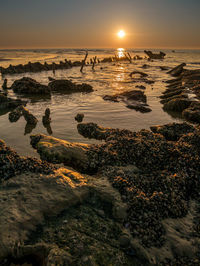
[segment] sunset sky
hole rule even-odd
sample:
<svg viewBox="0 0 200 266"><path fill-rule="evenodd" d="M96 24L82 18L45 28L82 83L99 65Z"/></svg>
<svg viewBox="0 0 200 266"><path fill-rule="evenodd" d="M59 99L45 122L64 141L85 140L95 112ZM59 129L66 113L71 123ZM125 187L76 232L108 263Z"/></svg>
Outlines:
<svg viewBox="0 0 200 266"><path fill-rule="evenodd" d="M92 48L116 47L135 48L200 48L200 0L99 0L36 0L32 1L26 0L0 0L0 15L1 35L0 48L60 48L77 47L81 48L85 47ZM120 38L116 35L119 30L124 30L126 34L125 38Z"/></svg>

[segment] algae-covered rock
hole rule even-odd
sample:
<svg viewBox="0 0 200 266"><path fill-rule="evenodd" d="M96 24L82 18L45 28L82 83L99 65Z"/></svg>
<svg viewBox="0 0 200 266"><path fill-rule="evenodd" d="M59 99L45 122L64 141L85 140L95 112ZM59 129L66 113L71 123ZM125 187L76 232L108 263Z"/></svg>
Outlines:
<svg viewBox="0 0 200 266"><path fill-rule="evenodd" d="M164 104L163 109L166 111L171 111L182 112L182 111L190 106L191 102L189 99L181 97L182 98L175 98L169 101Z"/></svg>
<svg viewBox="0 0 200 266"><path fill-rule="evenodd" d="M51 93L50 89L48 86L40 84L40 83L33 79L28 77L24 77L18 80L15 80L11 87L15 93L25 94L40 95L50 95Z"/></svg>
<svg viewBox="0 0 200 266"><path fill-rule="evenodd" d="M177 140L182 136L189 133L193 132L196 130L195 127L187 123L182 123L180 124L176 123L172 123L170 124L169 124L161 126L157 125L158 126L152 126L149 128L153 131L151 132L162 134L167 140L171 140L173 141Z"/></svg>
<svg viewBox="0 0 200 266"><path fill-rule="evenodd" d="M89 163L89 159L87 155L88 148L88 144L71 143L63 140L41 134L37 135L35 135L31 136L31 143L34 148L36 148L41 158L50 162L56 162L63 163L70 166L74 167L75 169L79 169L84 171L90 167Z"/></svg>
<svg viewBox="0 0 200 266"><path fill-rule="evenodd" d="M50 82L48 86L50 87L51 91L63 93L68 93L83 92L88 93L93 91L93 89L91 85L84 83L80 84L76 84L70 81L71 80L66 80L62 79L64 80L54 80Z"/></svg>
<svg viewBox="0 0 200 266"><path fill-rule="evenodd" d="M194 102L188 107L190 108L185 109L182 114L183 114L183 117L187 120L191 122L198 123L200 123L200 103L198 102Z"/></svg>

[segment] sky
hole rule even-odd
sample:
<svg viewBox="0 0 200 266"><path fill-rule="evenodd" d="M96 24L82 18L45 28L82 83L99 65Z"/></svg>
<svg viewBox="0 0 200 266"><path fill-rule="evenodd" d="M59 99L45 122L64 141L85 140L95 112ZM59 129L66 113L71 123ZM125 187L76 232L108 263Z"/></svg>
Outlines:
<svg viewBox="0 0 200 266"><path fill-rule="evenodd" d="M99 0L0 0L0 48L87 48L115 48L119 47L130 48L191 48L200 49L200 0ZM117 32L122 29L126 32L126 36L122 39L117 37Z"/></svg>

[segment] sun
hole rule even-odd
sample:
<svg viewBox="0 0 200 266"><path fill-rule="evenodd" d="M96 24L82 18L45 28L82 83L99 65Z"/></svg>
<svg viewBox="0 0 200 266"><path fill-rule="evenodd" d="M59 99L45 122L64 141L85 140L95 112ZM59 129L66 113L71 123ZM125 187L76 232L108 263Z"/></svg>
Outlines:
<svg viewBox="0 0 200 266"><path fill-rule="evenodd" d="M119 38L124 38L126 34L123 30L120 30L117 34Z"/></svg>

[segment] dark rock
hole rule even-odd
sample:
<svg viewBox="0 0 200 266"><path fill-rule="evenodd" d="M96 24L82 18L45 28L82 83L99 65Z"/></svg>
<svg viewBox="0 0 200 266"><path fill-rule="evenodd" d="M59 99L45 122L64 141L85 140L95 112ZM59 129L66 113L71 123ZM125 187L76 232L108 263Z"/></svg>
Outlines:
<svg viewBox="0 0 200 266"><path fill-rule="evenodd" d="M187 123L180 123L182 124L175 123L171 123L173 124L169 124L161 126L152 126L149 128L153 131L152 132L163 135L166 139L167 140L172 141L176 141L181 137L186 134L193 132L196 130L195 127Z"/></svg>
<svg viewBox="0 0 200 266"><path fill-rule="evenodd" d="M22 106L18 106L18 107L9 113L9 121L12 122L17 122L22 115Z"/></svg>
<svg viewBox="0 0 200 266"><path fill-rule="evenodd" d="M183 117L187 120L191 122L198 123L200 123L200 103L198 102L194 102L188 107L190 108L185 109L182 114L183 114Z"/></svg>
<svg viewBox="0 0 200 266"><path fill-rule="evenodd" d="M45 113L45 114L42 119L43 125L46 125L51 123L50 113L50 109L48 108L46 108Z"/></svg>
<svg viewBox="0 0 200 266"><path fill-rule="evenodd" d="M158 54L153 53L150 51L145 50L144 53L148 55L147 56L150 58L148 59L164 59L164 58L166 54L163 52L161 52Z"/></svg>
<svg viewBox="0 0 200 266"><path fill-rule="evenodd" d="M27 122L27 123L32 125L36 125L38 121L36 117L32 114L30 112L28 109L22 106L21 109L22 107L22 114Z"/></svg>
<svg viewBox="0 0 200 266"><path fill-rule="evenodd" d="M145 86L141 85L136 85L136 89L137 88L145 90L147 88Z"/></svg>
<svg viewBox="0 0 200 266"><path fill-rule="evenodd" d="M187 66L185 65L187 64L183 63L177 66L171 70L167 72L169 74L175 77L180 75L183 71L184 66Z"/></svg>
<svg viewBox="0 0 200 266"><path fill-rule="evenodd" d="M25 101L19 100L21 99L16 99L10 98L3 94L0 94L0 109L12 109L17 107L21 105L26 105L27 102Z"/></svg>
<svg viewBox="0 0 200 266"><path fill-rule="evenodd" d="M191 102L189 99L185 98L181 97L183 98L176 98L171 100L164 104L163 109L166 111L170 111L181 112L190 106Z"/></svg>
<svg viewBox="0 0 200 266"><path fill-rule="evenodd" d="M4 79L3 85L2 86L3 90L7 90L8 89L7 84L7 79Z"/></svg>
<svg viewBox="0 0 200 266"><path fill-rule="evenodd" d="M75 116L75 120L80 123L81 122L83 121L84 115L85 114L78 114Z"/></svg>
<svg viewBox="0 0 200 266"><path fill-rule="evenodd" d="M88 93L93 91L93 89L91 85L84 83L80 84L76 84L72 82L69 80L55 80L51 82L50 81L49 86L52 91L64 93L71 93L80 92L84 92Z"/></svg>
<svg viewBox="0 0 200 266"><path fill-rule="evenodd" d="M46 95L50 95L51 93L50 89L48 86L40 84L40 83L31 78L27 77L24 77L18 80L15 80L11 87L15 93L26 94L35 95L33 94L39 95L37 94Z"/></svg>
<svg viewBox="0 0 200 266"><path fill-rule="evenodd" d="M146 77L149 75L145 73L140 71L133 71L129 74L131 78L133 75L140 75L142 77Z"/></svg>
<svg viewBox="0 0 200 266"><path fill-rule="evenodd" d="M151 110L148 106L146 102L146 96L143 91L137 90L131 90L133 91L124 92L119 94L111 95L106 95L102 98L105 100L106 100L117 102L122 101L127 104L127 108L133 109L137 111L144 112L150 112Z"/></svg>

